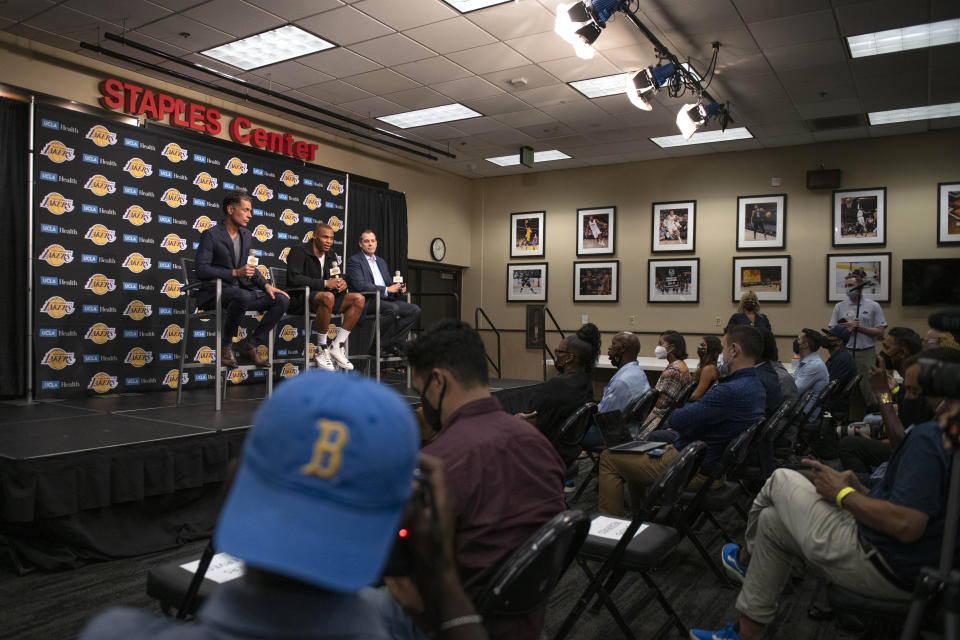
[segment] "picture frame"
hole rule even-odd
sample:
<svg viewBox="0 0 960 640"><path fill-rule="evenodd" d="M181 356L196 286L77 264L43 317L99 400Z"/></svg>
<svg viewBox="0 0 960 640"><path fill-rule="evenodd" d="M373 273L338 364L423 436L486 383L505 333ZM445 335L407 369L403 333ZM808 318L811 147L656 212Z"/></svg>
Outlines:
<svg viewBox="0 0 960 640"><path fill-rule="evenodd" d="M573 302L618 302L619 284L619 260L611 261L577 261L573 262L574 278Z"/></svg>
<svg viewBox="0 0 960 640"><path fill-rule="evenodd" d="M521 301L530 302L547 302L548 283L547 278L549 264L545 263L510 263L506 264L507 272L507 283L506 298L507 302Z"/></svg>
<svg viewBox="0 0 960 640"><path fill-rule="evenodd" d="M672 260L648 259L648 303L699 303L699 258L687 258Z"/></svg>
<svg viewBox="0 0 960 640"><path fill-rule="evenodd" d="M600 255L615 255L616 209L615 205L607 207L585 208L577 209L577 256Z"/></svg>
<svg viewBox="0 0 960 640"><path fill-rule="evenodd" d="M960 180L952 182L943 182L938 184L937 229L937 246L951 246L960 243Z"/></svg>
<svg viewBox="0 0 960 640"><path fill-rule="evenodd" d="M545 211L530 211L526 212L510 213L510 258L541 257L545 256L544 237L545 233Z"/></svg>
<svg viewBox="0 0 960 640"><path fill-rule="evenodd" d="M873 246L884 247L886 243L886 186L863 189L834 190L832 201L833 230L832 247L857 246Z"/></svg>
<svg viewBox="0 0 960 640"><path fill-rule="evenodd" d="M541 349L546 346L545 337L545 306L541 304L528 304L525 309L525 347L529 349Z"/></svg>
<svg viewBox="0 0 960 640"><path fill-rule="evenodd" d="M762 195L742 196L737 197L737 237L736 249L742 251L786 248L786 215L787 193Z"/></svg>
<svg viewBox="0 0 960 640"><path fill-rule="evenodd" d="M696 208L696 199L688 201L662 202L652 203L652 225L651 248L652 253L671 252L695 252Z"/></svg>
<svg viewBox="0 0 960 640"><path fill-rule="evenodd" d="M733 257L732 302L738 303L745 291L751 291L755 293L759 302L790 302L790 255L783 256L762 256L747 258Z"/></svg>
<svg viewBox="0 0 960 640"><path fill-rule="evenodd" d="M863 297L872 299L878 302L889 302L891 287L891 252L881 253L843 254L827 254L827 294L826 298L828 302L836 302L846 299L844 280L849 273L859 271L862 276L874 281L876 285L864 287L863 292Z"/></svg>

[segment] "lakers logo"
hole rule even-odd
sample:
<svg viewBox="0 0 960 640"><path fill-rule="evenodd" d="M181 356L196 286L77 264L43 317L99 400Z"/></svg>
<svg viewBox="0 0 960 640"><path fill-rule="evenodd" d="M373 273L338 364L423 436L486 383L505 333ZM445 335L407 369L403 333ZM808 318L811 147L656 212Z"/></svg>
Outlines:
<svg viewBox="0 0 960 640"><path fill-rule="evenodd" d="M43 250L39 258L40 260L44 260L50 266L58 267L73 261L74 251L67 250L58 244L52 244Z"/></svg>
<svg viewBox="0 0 960 640"><path fill-rule="evenodd" d="M189 152L175 143L168 143L160 153L170 161L176 163L186 160L189 156Z"/></svg>
<svg viewBox="0 0 960 640"><path fill-rule="evenodd" d="M285 209L278 218L289 227L300 221L300 216L291 209Z"/></svg>
<svg viewBox="0 0 960 640"><path fill-rule="evenodd" d="M226 163L225 167L233 176L239 176L248 172L248 165L236 157L232 157Z"/></svg>
<svg viewBox="0 0 960 640"><path fill-rule="evenodd" d="M308 209L312 211L322 206L322 200L312 193L311 193L304 197L303 203Z"/></svg>
<svg viewBox="0 0 960 640"><path fill-rule="evenodd" d="M89 190L94 194L98 196L103 196L107 194L113 194L116 190L116 186L115 182L109 180L102 175L97 174L89 178L84 187Z"/></svg>
<svg viewBox="0 0 960 640"><path fill-rule="evenodd" d="M146 211L141 207L137 205L132 205L125 211L122 217L135 226L139 226L148 223L152 220L152 215L150 211Z"/></svg>
<svg viewBox="0 0 960 640"><path fill-rule="evenodd" d="M152 175L153 172L152 165L145 163L142 159L135 157L128 160L124 167L124 171L126 171L133 177L137 179Z"/></svg>
<svg viewBox="0 0 960 640"><path fill-rule="evenodd" d="M251 195L259 200L259 201L264 202L274 197L273 191L263 184L258 184L253 190Z"/></svg>
<svg viewBox="0 0 960 640"><path fill-rule="evenodd" d="M46 143L41 151L41 155L46 157L53 162L58 164L68 161L72 161L75 157L75 150L66 146L64 143L58 140L53 140Z"/></svg>
<svg viewBox="0 0 960 640"><path fill-rule="evenodd" d="M216 222L212 221L209 217L202 215L197 218L192 226L193 228L201 233L212 227L216 225Z"/></svg>
<svg viewBox="0 0 960 640"><path fill-rule="evenodd" d="M117 142L117 135L102 125L96 125L90 129L85 136L85 138L91 140L97 147L104 147L116 144Z"/></svg>
<svg viewBox="0 0 960 640"><path fill-rule="evenodd" d="M95 224L90 227L84 235L85 239L91 240L95 245L102 246L114 242L116 239L116 232L108 228L101 224Z"/></svg>
<svg viewBox="0 0 960 640"><path fill-rule="evenodd" d="M124 363L129 364L137 368L140 368L152 362L153 358L152 352L148 352L139 347L134 347L129 351L124 360Z"/></svg>
<svg viewBox="0 0 960 640"><path fill-rule="evenodd" d="M116 289L116 281L102 274L93 274L88 280L84 288L91 291L97 295L103 295Z"/></svg>
<svg viewBox="0 0 960 640"><path fill-rule="evenodd" d="M228 379L231 383L235 384L239 384L248 379L248 374L247 370L243 369L231 369L228 375Z"/></svg>
<svg viewBox="0 0 960 640"><path fill-rule="evenodd" d="M180 193L176 188L168 188L161 196L162 201L172 208L177 208L186 204L188 199L187 195Z"/></svg>
<svg viewBox="0 0 960 640"><path fill-rule="evenodd" d="M267 359L269 354L268 350L266 345L258 345L256 349L257 354L260 358Z"/></svg>
<svg viewBox="0 0 960 640"><path fill-rule="evenodd" d="M176 389L178 385L178 377L182 385L188 383L188 374L185 372L181 375L178 369L175 369L168 371L164 378L162 383L172 389Z"/></svg>
<svg viewBox="0 0 960 640"><path fill-rule="evenodd" d="M282 327L280 333L280 337L285 341L289 342L296 338L298 331L296 328L291 325L287 324Z"/></svg>
<svg viewBox="0 0 960 640"><path fill-rule="evenodd" d="M160 243L168 252L175 254L187 248L187 240L181 238L177 235L172 233L166 235Z"/></svg>
<svg viewBox="0 0 960 640"><path fill-rule="evenodd" d="M341 184L336 180L331 180L327 187L327 191L331 193L333 196L337 196L343 192L343 188Z"/></svg>
<svg viewBox="0 0 960 640"><path fill-rule="evenodd" d="M266 225L260 224L254 230L252 235L261 242L264 242L269 239L273 238L274 233L272 229L268 228Z"/></svg>
<svg viewBox="0 0 960 640"><path fill-rule="evenodd" d="M259 264L256 268L258 272L262 275L265 280L270 281L271 279L269 269L263 264Z"/></svg>
<svg viewBox="0 0 960 640"><path fill-rule="evenodd" d="M232 343L237 343L247 338L248 333L246 328L242 327L238 327L238 331L232 338Z"/></svg>
<svg viewBox="0 0 960 640"><path fill-rule="evenodd" d="M140 273L151 268L151 259L145 257L141 254L136 252L128 255L124 260L122 266L129 269L133 273Z"/></svg>
<svg viewBox="0 0 960 640"><path fill-rule="evenodd" d="M336 216L332 216L328 219L327 223L335 233L341 230L342 226L342 221Z"/></svg>
<svg viewBox="0 0 960 640"><path fill-rule="evenodd" d="M55 192L51 192L42 199L40 206L46 209L51 213L55 215L61 215L65 212L72 212L74 208L73 200L66 198L59 193Z"/></svg>
<svg viewBox="0 0 960 640"><path fill-rule="evenodd" d="M210 346L202 346L196 353L194 357L194 361L206 364L210 364L214 362L216 353Z"/></svg>
<svg viewBox="0 0 960 640"><path fill-rule="evenodd" d="M41 308L41 312L48 314L49 317L56 319L62 318L67 315L73 314L75 309L75 303L71 301L67 301L61 297L57 296L52 296L45 301Z"/></svg>
<svg viewBox="0 0 960 640"><path fill-rule="evenodd" d="M337 332L337 326L334 324L329 324L327 334L328 338L332 340L336 338Z"/></svg>
<svg viewBox="0 0 960 640"><path fill-rule="evenodd" d="M106 343L111 340L115 339L116 335L116 329L110 327L103 323L96 323L89 328L84 337L96 344L101 345Z"/></svg>
<svg viewBox="0 0 960 640"><path fill-rule="evenodd" d="M304 475L312 475L324 479L333 477L341 465L343 449L349 441L347 425L341 422L321 419L316 424L319 434L314 444L311 460L300 469Z"/></svg>
<svg viewBox="0 0 960 640"><path fill-rule="evenodd" d="M138 321L142 320L146 317L152 315L152 305L148 305L139 300L133 300L128 304L123 313L123 315L129 317L133 320Z"/></svg>
<svg viewBox="0 0 960 640"><path fill-rule="evenodd" d="M309 243L313 239L314 235L312 230L306 233L303 238L303 242L305 243Z"/></svg>
<svg viewBox="0 0 960 640"><path fill-rule="evenodd" d="M284 185L288 187L292 187L300 183L300 177L291 170L286 170L281 174L280 180Z"/></svg>
<svg viewBox="0 0 960 640"><path fill-rule="evenodd" d="M281 252L279 256L279 258L283 263L287 263L288 256L290 251L290 247L285 247Z"/></svg>
<svg viewBox="0 0 960 640"><path fill-rule="evenodd" d="M169 324L164 330L161 338L171 344L177 344L183 339L183 328L175 324Z"/></svg>
<svg viewBox="0 0 960 640"><path fill-rule="evenodd" d="M87 388L93 390L98 393L104 393L110 390L115 389L118 385L118 381L116 376L111 376L104 372L97 372L91 379Z"/></svg>
<svg viewBox="0 0 960 640"><path fill-rule="evenodd" d="M284 378L290 378L297 375L299 372L299 367L290 363L286 363L283 367L280 375Z"/></svg>
<svg viewBox="0 0 960 640"><path fill-rule="evenodd" d="M193 184L205 192L218 187L218 180L206 172L201 172L194 178Z"/></svg>
<svg viewBox="0 0 960 640"><path fill-rule="evenodd" d="M171 299L177 299L181 294L181 283L174 279L168 279L161 288L161 292Z"/></svg>
<svg viewBox="0 0 960 640"><path fill-rule="evenodd" d="M49 367L55 370L60 370L75 363L76 360L74 352L67 352L60 348L52 348L45 353L40 363Z"/></svg>

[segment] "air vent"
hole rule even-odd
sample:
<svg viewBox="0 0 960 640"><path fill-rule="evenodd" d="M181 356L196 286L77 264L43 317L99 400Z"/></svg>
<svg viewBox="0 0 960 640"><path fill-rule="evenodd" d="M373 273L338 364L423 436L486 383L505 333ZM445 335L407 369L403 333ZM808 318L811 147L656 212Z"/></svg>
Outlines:
<svg viewBox="0 0 960 640"><path fill-rule="evenodd" d="M847 115L819 118L806 120L809 126L812 131L822 131L851 128L865 125L865 121L862 114L852 114Z"/></svg>

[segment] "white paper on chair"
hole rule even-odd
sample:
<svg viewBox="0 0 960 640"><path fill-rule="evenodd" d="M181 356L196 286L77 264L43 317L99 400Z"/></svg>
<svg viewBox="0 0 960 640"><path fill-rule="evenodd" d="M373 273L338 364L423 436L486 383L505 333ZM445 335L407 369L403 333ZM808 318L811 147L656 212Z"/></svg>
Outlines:
<svg viewBox="0 0 960 640"><path fill-rule="evenodd" d="M206 573L205 578L221 584L241 577L244 573L244 566L241 560L226 553L218 553L214 555ZM199 559L180 566L191 574L196 573L199 565Z"/></svg>
<svg viewBox="0 0 960 640"><path fill-rule="evenodd" d="M623 536L630 524L629 520L614 518L603 516L597 516L591 523L589 535L605 538L612 540L620 540ZM634 536L639 535L649 525L643 522Z"/></svg>

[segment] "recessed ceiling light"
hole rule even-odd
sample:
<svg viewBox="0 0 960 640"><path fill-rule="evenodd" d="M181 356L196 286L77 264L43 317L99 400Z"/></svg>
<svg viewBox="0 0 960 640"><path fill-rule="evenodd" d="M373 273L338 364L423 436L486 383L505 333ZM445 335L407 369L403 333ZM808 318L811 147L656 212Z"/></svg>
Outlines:
<svg viewBox="0 0 960 640"><path fill-rule="evenodd" d="M593 78L569 82L567 84L581 93L586 97L591 99L624 93L625 89L625 80L628 75L631 75L636 72L631 72ZM700 81L700 77L696 72L691 69L687 63L682 63L683 67L688 70L697 81Z"/></svg>
<svg viewBox="0 0 960 640"><path fill-rule="evenodd" d="M534 162L544 162L571 158L572 157L558 150L548 150L544 151L538 151L534 153ZM517 153L512 155L490 158L486 158L487 161L500 166L511 166L520 164L520 155Z"/></svg>
<svg viewBox="0 0 960 640"><path fill-rule="evenodd" d="M251 36L200 52L204 55L245 70L249 70L295 58L338 46L293 25L288 25Z"/></svg>
<svg viewBox="0 0 960 640"><path fill-rule="evenodd" d="M488 7L513 1L515 0L442 0L447 4L462 13L467 13Z"/></svg>
<svg viewBox="0 0 960 640"><path fill-rule="evenodd" d="M863 57L950 44L960 42L960 18L954 19L846 37L852 58Z"/></svg>
<svg viewBox="0 0 960 640"><path fill-rule="evenodd" d="M701 131L694 133L689 139L685 139L682 135L677 135L653 138L649 139L662 148L682 146L753 138L752 134L744 127L734 128L723 131L719 130Z"/></svg>
<svg viewBox="0 0 960 640"><path fill-rule="evenodd" d="M960 102L944 104L867 113L871 125L877 125L911 121L926 120L939 118L960 116Z"/></svg>
<svg viewBox="0 0 960 640"><path fill-rule="evenodd" d="M436 107L378 117L377 119L403 129L477 117L481 117L481 114L459 103L453 103Z"/></svg>

